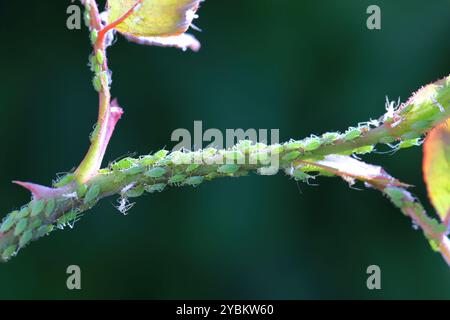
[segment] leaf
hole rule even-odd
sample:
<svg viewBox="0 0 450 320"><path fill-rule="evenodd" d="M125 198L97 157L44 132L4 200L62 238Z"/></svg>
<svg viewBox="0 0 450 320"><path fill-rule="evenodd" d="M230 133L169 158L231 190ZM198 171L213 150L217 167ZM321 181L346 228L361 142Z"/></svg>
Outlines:
<svg viewBox="0 0 450 320"><path fill-rule="evenodd" d="M425 141L424 146L423 171L425 181L427 185L428 193L430 200L441 218L447 225L450 218L450 117L445 122L434 128L428 135Z"/></svg>
<svg viewBox="0 0 450 320"><path fill-rule="evenodd" d="M143 0L142 4L125 20L116 26L116 30L122 33L136 37L165 37L183 34L190 26L197 10L201 0ZM108 0L109 20L110 22L118 20L120 18L136 4L136 0Z"/></svg>

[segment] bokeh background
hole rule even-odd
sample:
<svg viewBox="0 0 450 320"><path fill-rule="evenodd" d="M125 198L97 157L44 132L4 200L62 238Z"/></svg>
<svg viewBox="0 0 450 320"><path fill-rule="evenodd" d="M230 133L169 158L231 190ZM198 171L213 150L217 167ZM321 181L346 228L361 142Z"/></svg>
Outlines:
<svg viewBox="0 0 450 320"><path fill-rule="evenodd" d="M253 177L217 180L196 188L170 189L161 194L142 197L127 216L122 216L114 207L116 198L105 199L77 223L74 230L59 231L33 244L10 262L0 266L0 298L101 299L197 299L339 299L450 298L450 273L442 258L433 252L421 233L378 192L353 190L342 180L321 178L317 187L298 184L284 176ZM177 128L193 129L193 121L202 120L204 128L233 128L280 129L281 141L341 129L383 114L385 97L407 99L413 90L450 73L450 3L446 0L421 1L309 0L239 0L217 1L209 0L203 4L197 24L204 32L194 32L204 45L200 53L182 52L175 49L138 46L120 38L108 52L114 80L112 91L126 110L105 158L111 161L131 153L143 154L176 144L169 141L172 131ZM88 146L88 136L96 119L97 97L91 86L91 74L86 65L90 50L86 30L69 31L66 27L68 1L0 1L0 211L3 215L29 201L29 194L9 182L15 178L49 185L57 172L67 172L79 163ZM367 161L382 165L392 174L404 181L416 185L414 191L424 202L428 202L421 174L421 149L413 148L391 156L375 155L364 157ZM369 31L366 27L366 7L375 3L382 8L382 31ZM366 267L372 264L380 265L382 272L382 291L369 291L366 287ZM82 291L66 290L66 267L72 264L80 265L82 272Z"/></svg>

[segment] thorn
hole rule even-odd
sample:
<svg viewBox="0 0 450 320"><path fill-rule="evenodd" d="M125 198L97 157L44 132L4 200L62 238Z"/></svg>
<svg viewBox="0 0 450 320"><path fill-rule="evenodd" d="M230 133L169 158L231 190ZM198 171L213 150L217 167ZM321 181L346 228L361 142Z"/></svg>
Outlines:
<svg viewBox="0 0 450 320"><path fill-rule="evenodd" d="M12 181L13 183L18 185L26 189L31 192L34 200L37 200L50 198L64 191L64 188L52 188L32 183L19 181Z"/></svg>

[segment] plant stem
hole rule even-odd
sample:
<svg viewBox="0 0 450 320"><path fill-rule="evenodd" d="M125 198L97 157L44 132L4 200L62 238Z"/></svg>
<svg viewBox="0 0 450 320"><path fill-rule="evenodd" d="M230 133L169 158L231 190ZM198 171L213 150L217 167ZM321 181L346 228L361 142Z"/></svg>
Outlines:
<svg viewBox="0 0 450 320"><path fill-rule="evenodd" d="M448 117L450 108L448 104L450 100L450 76L422 89L392 115L381 125L375 128L366 125L357 127L362 133L358 136L353 136L354 128L342 134L336 133L327 133L319 137L311 137L298 141L292 141L279 145L255 144L245 140L229 150L217 150L212 148L191 152L175 151L169 154L162 151L135 159L130 158L124 159L96 173L85 184L73 184L66 186L63 193L56 193L40 201L44 201L45 208L41 208L42 204L35 200L22 207L21 212L15 211L7 216L0 227L0 256L5 262L27 244L24 232L30 231L32 236L30 240L36 240L53 230L53 225L61 228L71 224L79 218L80 213L90 209L102 198L116 194L122 199L118 209L125 212L127 199L142 195L145 191L151 193L161 191L167 187L188 186L196 186L202 182L221 177L237 177L246 175L251 172L256 172L262 175L274 174L280 169L289 169L299 161L307 161L314 163L327 155L338 154L363 154L368 152L363 147L371 147L377 143L385 144L393 141L404 142L429 130L438 123ZM432 99L422 98L423 90L436 97L438 102L446 108L442 111L438 109ZM443 256L449 258L448 240L443 239L438 244L442 249ZM239 164L223 165L224 159L235 159L237 155L243 156ZM21 232L15 232L18 224L26 218L27 228ZM426 224L418 223L427 235L428 221ZM278 168L271 170L270 163L277 163ZM316 142L315 148L311 148L311 142Z"/></svg>

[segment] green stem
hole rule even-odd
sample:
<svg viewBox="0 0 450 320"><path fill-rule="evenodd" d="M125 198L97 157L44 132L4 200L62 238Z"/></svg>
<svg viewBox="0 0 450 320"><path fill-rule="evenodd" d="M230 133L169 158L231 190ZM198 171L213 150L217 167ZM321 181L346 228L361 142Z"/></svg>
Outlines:
<svg viewBox="0 0 450 320"><path fill-rule="evenodd" d="M297 161L314 161L330 154L363 154L371 151L367 148L379 143L391 143L395 141L405 143L421 135L449 116L450 86L450 76L422 89L396 111L386 116L383 124L373 129L367 125L351 128L344 133L327 133L319 137L311 137L298 141L292 141L279 145L254 144L248 141L243 141L229 150L217 150L212 148L193 152L176 151L169 154L164 151L134 159L126 158L97 173L84 184L67 184L64 194L58 193L45 199L34 200L26 205L19 211L15 211L7 215L0 227L0 252L1 260L6 261L32 240L36 240L52 231L55 225L61 228L76 221L81 213L90 209L102 198L117 194L123 199L119 210L126 210L126 199L139 196L146 192L157 192L169 187L196 186L200 183L222 177L237 177L246 175L252 171L264 175L274 174L281 169L288 169ZM445 109L437 108L436 102Z"/></svg>

